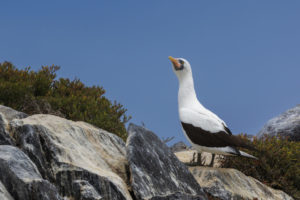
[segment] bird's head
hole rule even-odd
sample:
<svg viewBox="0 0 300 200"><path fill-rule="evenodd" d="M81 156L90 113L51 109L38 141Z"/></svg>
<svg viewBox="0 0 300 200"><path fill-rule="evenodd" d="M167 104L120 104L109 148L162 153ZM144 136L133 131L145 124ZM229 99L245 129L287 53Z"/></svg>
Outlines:
<svg viewBox="0 0 300 200"><path fill-rule="evenodd" d="M171 56L169 56L170 61L172 62L173 68L174 73L175 73L179 80L180 80L185 77L193 75L192 74L192 72L191 67L189 63L186 59L180 58L174 58Z"/></svg>

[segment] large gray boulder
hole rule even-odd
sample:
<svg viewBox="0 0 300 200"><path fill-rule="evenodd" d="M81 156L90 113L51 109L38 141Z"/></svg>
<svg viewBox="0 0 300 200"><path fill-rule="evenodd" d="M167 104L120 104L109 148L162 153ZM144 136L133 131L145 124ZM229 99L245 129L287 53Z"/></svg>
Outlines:
<svg viewBox="0 0 300 200"><path fill-rule="evenodd" d="M218 168L202 167L190 167L189 169L203 189L209 194L222 200L230 200L228 199L237 200L251 200L255 199L270 200L291 200L294 199L282 191L273 189L263 184L257 180L251 177L245 175L241 172L235 169Z"/></svg>
<svg viewBox="0 0 300 200"><path fill-rule="evenodd" d="M13 197L16 200L60 200L61 198L58 193L58 192L54 186L46 180L43 179L34 163L30 160L28 156L18 148L8 145L0 145L0 180L8 191ZM8 200L10 197L7 194Z"/></svg>
<svg viewBox="0 0 300 200"><path fill-rule="evenodd" d="M207 199L205 194L185 165L179 161L169 148L152 132L142 127L130 124L128 128L128 134L129 134L126 145L127 157L131 174L131 185L136 199L159 200L194 200Z"/></svg>
<svg viewBox="0 0 300 200"><path fill-rule="evenodd" d="M288 136L290 140L296 141L300 141L300 105L297 105L297 106L291 109L290 109L283 113L269 120L259 132L256 136L261 137L265 134L272 136L276 136L279 135L284 136Z"/></svg>
<svg viewBox="0 0 300 200"><path fill-rule="evenodd" d="M27 114L14 110L11 108L4 106L0 105L0 145L13 145L14 142L13 141L9 134L9 122L14 119L19 119L27 117Z"/></svg>
<svg viewBox="0 0 300 200"><path fill-rule="evenodd" d="M129 182L127 176L127 171L128 167L126 157L125 143L117 136L83 122L75 122L51 115L38 114L22 119L15 119L10 124L12 131L12 135L16 142L17 146L21 148L31 159L36 165L44 178L48 179L56 185L61 195L71 197L76 200L82 199L121 200L132 200L126 183Z"/></svg>

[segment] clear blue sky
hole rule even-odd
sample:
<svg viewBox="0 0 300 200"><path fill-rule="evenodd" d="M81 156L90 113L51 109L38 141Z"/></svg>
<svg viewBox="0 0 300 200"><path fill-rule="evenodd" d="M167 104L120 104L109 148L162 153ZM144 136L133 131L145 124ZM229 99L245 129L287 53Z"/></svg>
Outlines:
<svg viewBox="0 0 300 200"><path fill-rule="evenodd" d="M172 71L168 56L181 57L188 59L192 65L197 95L202 104L220 116L234 133L256 134L267 120L300 103L300 1L293 0L287 1L255 1L229 1L178 1L172 0L132 1L56 1L52 2L38 1L0 2L0 62L9 61L19 68L30 66L34 69L38 69L43 65L61 65L59 76L72 78L77 77L88 85L99 85L105 88L109 99L118 101L128 109L127 113L133 117L131 122L139 124L143 121L147 127L162 137L176 136L174 142L181 140L186 141L181 131L177 110L177 98L178 82Z"/></svg>

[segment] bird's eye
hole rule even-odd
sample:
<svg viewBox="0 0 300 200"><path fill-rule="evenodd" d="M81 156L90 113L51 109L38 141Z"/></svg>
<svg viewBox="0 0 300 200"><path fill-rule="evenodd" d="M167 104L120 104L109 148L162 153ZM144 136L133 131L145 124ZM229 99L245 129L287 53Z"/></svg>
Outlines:
<svg viewBox="0 0 300 200"><path fill-rule="evenodd" d="M179 62L182 66L184 63L184 61L180 59L179 58Z"/></svg>

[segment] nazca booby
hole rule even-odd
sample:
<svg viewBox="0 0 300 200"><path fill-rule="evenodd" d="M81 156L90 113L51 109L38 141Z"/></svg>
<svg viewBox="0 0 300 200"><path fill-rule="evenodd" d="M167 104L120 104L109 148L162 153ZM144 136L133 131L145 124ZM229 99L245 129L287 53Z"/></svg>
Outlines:
<svg viewBox="0 0 300 200"><path fill-rule="evenodd" d="M237 149L237 147L252 149L254 148L246 144L239 138L231 133L225 122L212 112L204 107L198 100L195 92L191 66L188 61L182 58L174 58L169 56L173 66L173 70L179 81L178 104L179 116L184 133L188 140L199 153L203 151L212 153L212 158L210 166L213 166L213 163L215 154L243 156L256 159L258 158Z"/></svg>

